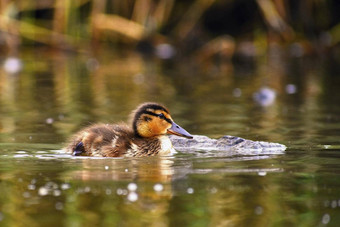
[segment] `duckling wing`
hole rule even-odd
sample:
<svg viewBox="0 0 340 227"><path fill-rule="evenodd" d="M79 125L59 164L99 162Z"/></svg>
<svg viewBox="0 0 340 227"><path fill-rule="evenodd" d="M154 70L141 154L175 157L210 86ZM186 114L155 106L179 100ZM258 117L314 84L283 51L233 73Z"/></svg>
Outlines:
<svg viewBox="0 0 340 227"><path fill-rule="evenodd" d="M129 142L132 135L132 131L126 126L122 125L116 125L101 124L97 125L94 125L84 129L76 134L66 149L67 151L72 152L73 155L91 156L110 157L119 157L124 155L129 148L130 143Z"/></svg>

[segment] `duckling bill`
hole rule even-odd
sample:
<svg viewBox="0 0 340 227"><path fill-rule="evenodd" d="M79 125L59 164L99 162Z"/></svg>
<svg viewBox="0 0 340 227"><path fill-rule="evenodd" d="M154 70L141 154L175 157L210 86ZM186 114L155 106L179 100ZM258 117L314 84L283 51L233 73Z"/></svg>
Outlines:
<svg viewBox="0 0 340 227"><path fill-rule="evenodd" d="M74 155L81 156L118 157L138 157L145 156L164 155L176 152L175 151L167 134L172 134L190 139L194 137L184 129L175 123L171 117L169 110L162 105L155 103L144 103L132 112L132 128L124 124L96 124L83 129L74 135L66 150Z"/></svg>

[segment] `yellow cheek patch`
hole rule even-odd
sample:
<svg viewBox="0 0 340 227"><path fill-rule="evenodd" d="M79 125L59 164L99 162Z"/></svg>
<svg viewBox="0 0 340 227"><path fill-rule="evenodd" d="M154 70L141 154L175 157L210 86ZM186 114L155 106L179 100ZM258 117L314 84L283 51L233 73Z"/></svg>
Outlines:
<svg viewBox="0 0 340 227"><path fill-rule="evenodd" d="M137 130L139 135L143 137L152 137L153 135L149 126L149 122L143 121L139 122L138 121Z"/></svg>
<svg viewBox="0 0 340 227"><path fill-rule="evenodd" d="M172 126L164 120L158 119L156 119L148 123L150 130L151 131L152 131L155 136L158 135L166 134L168 128Z"/></svg>

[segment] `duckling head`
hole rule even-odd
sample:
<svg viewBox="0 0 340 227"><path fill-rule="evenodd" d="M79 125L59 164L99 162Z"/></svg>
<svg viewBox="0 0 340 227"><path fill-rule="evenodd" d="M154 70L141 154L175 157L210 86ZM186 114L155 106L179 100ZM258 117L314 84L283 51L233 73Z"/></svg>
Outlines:
<svg viewBox="0 0 340 227"><path fill-rule="evenodd" d="M160 135L171 134L188 138L193 138L193 136L184 129L175 123L172 118L167 108L159 104L155 103L144 103L137 108L133 113L132 121L133 129L136 135L146 138L160 136Z"/></svg>

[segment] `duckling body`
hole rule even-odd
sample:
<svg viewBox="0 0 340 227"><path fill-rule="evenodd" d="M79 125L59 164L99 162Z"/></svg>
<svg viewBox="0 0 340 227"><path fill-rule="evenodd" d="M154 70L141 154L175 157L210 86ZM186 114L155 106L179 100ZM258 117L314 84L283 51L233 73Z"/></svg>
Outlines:
<svg viewBox="0 0 340 227"><path fill-rule="evenodd" d="M174 134L189 138L193 138L190 134L174 122L171 117L168 110L164 106L154 103L144 103L137 108L132 114L132 128L124 124L96 124L88 127L82 130L75 135L70 143L67 147L66 150L74 155L89 156L112 157L135 157L159 155L167 155L175 152L171 142L167 135L168 134Z"/></svg>

